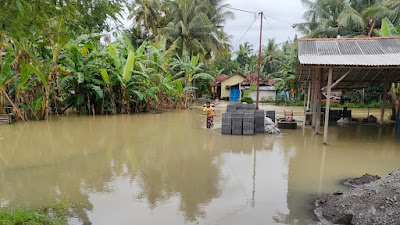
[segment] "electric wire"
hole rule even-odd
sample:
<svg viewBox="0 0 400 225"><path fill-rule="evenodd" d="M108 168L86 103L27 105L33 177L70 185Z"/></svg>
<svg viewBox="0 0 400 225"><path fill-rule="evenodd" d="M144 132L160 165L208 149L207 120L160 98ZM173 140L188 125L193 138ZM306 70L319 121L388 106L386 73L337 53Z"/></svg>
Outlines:
<svg viewBox="0 0 400 225"><path fill-rule="evenodd" d="M257 14L257 12L250 11L242 9L236 8L230 6L217 4L218 5L221 7L227 8L233 10L244 12L252 14Z"/></svg>
<svg viewBox="0 0 400 225"><path fill-rule="evenodd" d="M255 19L254 20L242 36L239 40L235 45L234 49L236 49L236 48L241 41L245 36L251 28L257 19L259 17L255 17Z"/></svg>

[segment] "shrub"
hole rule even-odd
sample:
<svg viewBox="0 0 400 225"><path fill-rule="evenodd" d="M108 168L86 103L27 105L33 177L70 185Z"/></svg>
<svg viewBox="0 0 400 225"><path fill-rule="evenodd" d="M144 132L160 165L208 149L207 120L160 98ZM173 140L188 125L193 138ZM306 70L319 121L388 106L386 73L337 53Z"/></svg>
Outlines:
<svg viewBox="0 0 400 225"><path fill-rule="evenodd" d="M265 97L261 97L260 102L265 103L275 103L275 100L271 97L267 97L269 98Z"/></svg>
<svg viewBox="0 0 400 225"><path fill-rule="evenodd" d="M382 104L382 101L376 101L368 104L363 102L346 102L343 104L341 104L337 102L331 102L330 107L333 108L340 108L344 107L353 108L381 108ZM386 103L386 108L391 108L391 104L388 100ZM324 107L326 106L326 102L322 102L322 106Z"/></svg>
<svg viewBox="0 0 400 225"><path fill-rule="evenodd" d="M241 100L241 102L245 102L249 104L253 104L255 102L249 97L243 97Z"/></svg>
<svg viewBox="0 0 400 225"><path fill-rule="evenodd" d="M304 102L299 101L299 102L296 103L296 106L304 106Z"/></svg>
<svg viewBox="0 0 400 225"><path fill-rule="evenodd" d="M288 98L282 97L278 97L280 98L276 98L275 103L277 105L293 106L295 105L295 101L291 100L286 99Z"/></svg>

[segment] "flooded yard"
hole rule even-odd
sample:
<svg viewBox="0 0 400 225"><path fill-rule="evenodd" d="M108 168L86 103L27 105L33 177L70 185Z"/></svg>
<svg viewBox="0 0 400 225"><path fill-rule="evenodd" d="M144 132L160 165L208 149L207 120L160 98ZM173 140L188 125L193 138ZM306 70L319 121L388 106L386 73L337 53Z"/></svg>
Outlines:
<svg viewBox="0 0 400 225"><path fill-rule="evenodd" d="M313 211L313 199L325 193L331 193L344 188L340 183L344 179L363 175L367 172L383 176L400 167L400 138L391 126L329 126L329 145L322 146L322 135L314 135L311 128L301 126L296 130L286 130L280 135L226 136L220 134L220 116L216 118L216 127L211 130L205 129L205 118L201 114L201 106L189 110L168 112L160 114L143 114L122 116L85 116L53 117L47 122L31 122L0 126L0 206L36 207L46 205L61 199L73 204L74 217L69 220L71 224L265 224L317 224ZM301 116L302 108L295 108L295 115ZM272 107L282 114L285 107ZM221 115L224 107L219 107L216 112ZM356 115L368 112L359 110Z"/></svg>

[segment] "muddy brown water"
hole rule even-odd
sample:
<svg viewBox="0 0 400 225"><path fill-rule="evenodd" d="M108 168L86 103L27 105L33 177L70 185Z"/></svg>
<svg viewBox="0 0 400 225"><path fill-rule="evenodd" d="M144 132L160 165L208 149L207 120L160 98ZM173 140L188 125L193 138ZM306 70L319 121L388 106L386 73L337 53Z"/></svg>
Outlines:
<svg viewBox="0 0 400 225"><path fill-rule="evenodd" d="M221 118L217 116L215 128L211 130L204 129L205 119L199 106L187 111L173 111L160 114L144 114L121 116L83 116L53 117L47 122L36 121L0 126L0 206L5 207L32 207L45 206L60 199L73 203L73 217L68 221L72 224L281 224L317 224L312 212L312 200L318 196L344 188L339 181L367 173L383 176L400 167L400 139L391 126L380 128L376 126L330 126L329 146L322 146L322 136L314 135L309 127L284 131L283 135L229 136L220 135ZM279 111L291 108L273 107ZM216 108L219 115L223 107Z"/></svg>

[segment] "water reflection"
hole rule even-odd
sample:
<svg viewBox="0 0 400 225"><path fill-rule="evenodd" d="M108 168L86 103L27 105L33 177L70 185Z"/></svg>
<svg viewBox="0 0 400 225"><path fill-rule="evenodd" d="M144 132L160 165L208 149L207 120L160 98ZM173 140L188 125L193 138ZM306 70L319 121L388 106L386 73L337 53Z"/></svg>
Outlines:
<svg viewBox="0 0 400 225"><path fill-rule="evenodd" d="M330 127L330 145L322 146L322 136L316 135L309 128L287 131L281 136L260 135L252 136L221 136L218 130L203 130L204 119L200 114L200 110L172 112L159 115L143 115L100 117L78 117L54 118L48 122L17 123L10 126L0 126L0 205L37 207L60 199L66 199L74 204L73 214L83 224L125 224L134 221L139 224L156 224L160 223L177 224L270 224L274 223L295 224L309 224L315 222L312 212L312 199L321 194L332 192L340 188L339 181L344 178L358 176L366 172L384 175L397 167L400 154L392 127L384 127L379 132L379 127L342 126Z"/></svg>

